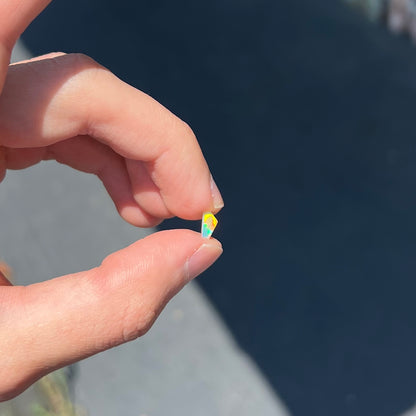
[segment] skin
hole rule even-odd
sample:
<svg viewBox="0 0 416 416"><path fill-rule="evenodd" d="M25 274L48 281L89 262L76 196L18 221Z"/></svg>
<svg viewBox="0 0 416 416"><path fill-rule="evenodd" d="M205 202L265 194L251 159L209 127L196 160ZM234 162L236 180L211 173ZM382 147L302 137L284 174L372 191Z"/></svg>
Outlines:
<svg viewBox="0 0 416 416"><path fill-rule="evenodd" d="M126 84L90 58L80 54L51 54L9 66L11 50L17 38L50 0L1 0L0 5L0 155L0 181L4 179L7 169L22 169L46 159L53 159L82 171L96 174L103 183L121 216L135 226L154 226L172 215L188 219L199 219L205 211L217 212L223 205L221 196L213 181L208 167L195 137L190 127L149 96ZM197 233L187 230L174 230L156 233L108 256L97 268L24 287L13 286L0 271L0 401L11 399L48 372L143 335L150 327L168 301L190 280L208 268L222 253L221 244L214 239L205 240Z"/></svg>

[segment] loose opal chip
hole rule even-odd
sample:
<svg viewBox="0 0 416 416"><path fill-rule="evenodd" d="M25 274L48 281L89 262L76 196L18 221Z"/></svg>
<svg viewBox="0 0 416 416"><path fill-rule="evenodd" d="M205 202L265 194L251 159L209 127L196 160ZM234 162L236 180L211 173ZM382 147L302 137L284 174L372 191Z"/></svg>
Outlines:
<svg viewBox="0 0 416 416"><path fill-rule="evenodd" d="M215 216L211 213L209 212L205 212L207 213L204 213L202 218L201 233L203 238L205 238L209 239L211 236L218 223L218 221Z"/></svg>

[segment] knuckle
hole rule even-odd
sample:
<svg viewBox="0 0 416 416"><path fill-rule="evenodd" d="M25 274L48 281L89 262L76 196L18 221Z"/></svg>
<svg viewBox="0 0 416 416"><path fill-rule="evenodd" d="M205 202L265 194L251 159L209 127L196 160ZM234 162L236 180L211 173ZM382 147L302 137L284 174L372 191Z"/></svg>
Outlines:
<svg viewBox="0 0 416 416"><path fill-rule="evenodd" d="M172 113L169 110L163 114L165 115L163 122L164 121L166 125L164 126L166 131L171 133L171 140L175 142L177 141L178 137L186 143L196 141L196 137L190 125Z"/></svg>
<svg viewBox="0 0 416 416"><path fill-rule="evenodd" d="M99 290L99 298L106 298L115 292L119 292L121 299L118 303L118 309L114 309L110 319L113 321L109 342L111 347L133 340L147 333L152 326L160 311L160 303L159 299L146 284L139 284L140 279L133 279L137 282L134 286L134 295L131 294L131 286L127 283L137 272L134 268L132 269L127 258L121 252L111 254L104 259L101 265L97 270L93 279L95 290ZM105 275L105 280L97 277Z"/></svg>
<svg viewBox="0 0 416 416"><path fill-rule="evenodd" d="M81 53L71 53L64 56L69 60L71 61L73 65L78 65L81 67L90 67L88 66L95 67L100 67L100 65L92 58L85 54Z"/></svg>
<svg viewBox="0 0 416 416"><path fill-rule="evenodd" d="M98 72L106 69L92 58L82 53L71 53L69 54L57 55L56 58L59 58L53 60L58 67L60 67L72 77L79 74L84 74L82 75L88 74L88 82L91 76L95 77Z"/></svg>
<svg viewBox="0 0 416 416"><path fill-rule="evenodd" d="M157 313L154 308L148 307L150 306L144 304L137 307L131 305L125 309L123 315L121 329L122 327L122 342L126 342L131 341L145 334L149 331L153 324L157 316Z"/></svg>
<svg viewBox="0 0 416 416"><path fill-rule="evenodd" d="M183 137L185 137L189 140L194 141L196 141L196 136L189 124L184 121L180 120Z"/></svg>
<svg viewBox="0 0 416 416"><path fill-rule="evenodd" d="M166 118L166 123L164 131L169 132L166 138L165 147L166 145L165 151L178 146L178 139L186 149L193 149L197 141L196 137L192 129L189 124L182 120L178 117L169 112Z"/></svg>

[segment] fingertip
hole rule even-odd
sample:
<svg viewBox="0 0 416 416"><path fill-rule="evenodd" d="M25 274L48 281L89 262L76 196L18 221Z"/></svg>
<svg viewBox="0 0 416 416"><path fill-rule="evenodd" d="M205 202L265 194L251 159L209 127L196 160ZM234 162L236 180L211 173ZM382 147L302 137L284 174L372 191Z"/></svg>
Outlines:
<svg viewBox="0 0 416 416"><path fill-rule="evenodd" d="M186 281L194 278L205 270L218 259L223 252L223 248L221 242L214 238L207 239L202 237L200 233L189 229L175 229L160 231L149 236L144 239L150 244L154 243L160 247L164 247L167 253L177 253L177 263L185 265ZM192 270L189 270L189 262L193 263Z"/></svg>
<svg viewBox="0 0 416 416"><path fill-rule="evenodd" d="M223 249L220 241L214 238L207 239L202 237L200 232L198 232L188 229L173 229L167 230L159 231L148 236L134 244L146 244L157 246L162 248L162 250L168 253L177 253L177 259L183 263L193 255L201 246L205 245L211 248L222 252Z"/></svg>
<svg viewBox="0 0 416 416"><path fill-rule="evenodd" d="M202 273L212 265L223 253L223 249L221 243L217 240L209 239L200 246L191 256L187 261L185 267L186 273L186 277L188 281L193 279Z"/></svg>
<svg viewBox="0 0 416 416"><path fill-rule="evenodd" d="M165 205L174 215L186 220L197 220L201 219L204 212L211 212L215 214L219 212L224 206L224 201L220 191L215 181L209 172L205 160L203 164L202 161L199 165L203 171L198 174L189 173L188 177L184 176L182 181L186 184L183 188L179 189L176 195L168 196L164 193L163 194Z"/></svg>

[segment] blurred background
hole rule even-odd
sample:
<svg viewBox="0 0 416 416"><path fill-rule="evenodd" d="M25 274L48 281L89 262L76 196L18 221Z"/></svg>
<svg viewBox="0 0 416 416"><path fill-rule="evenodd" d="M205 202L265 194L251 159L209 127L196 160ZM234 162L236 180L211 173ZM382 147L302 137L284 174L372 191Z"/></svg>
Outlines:
<svg viewBox="0 0 416 416"><path fill-rule="evenodd" d="M36 55L52 51L81 52L88 54L129 83L151 95L192 125L226 202L215 236L224 244L224 254L219 262L173 301L147 336L130 344L84 361L73 369L71 387L74 400L90 415L204 415L348 416L353 415L416 416L416 220L416 116L416 50L407 36L393 36L382 21L394 31L411 34L408 26L397 31L390 21L386 1L381 12L370 16L374 23L341 0L214 0L210 2L154 0L131 1L55 0L22 36L21 53ZM0 188L0 214L7 219L0 243L1 255L15 270L17 281L27 283L98 265L103 256L143 236L143 232L122 223L96 179L48 162L24 172L11 172ZM163 227L194 227L187 223L171 219ZM54 211L45 211L45 200L53 201Z"/></svg>

